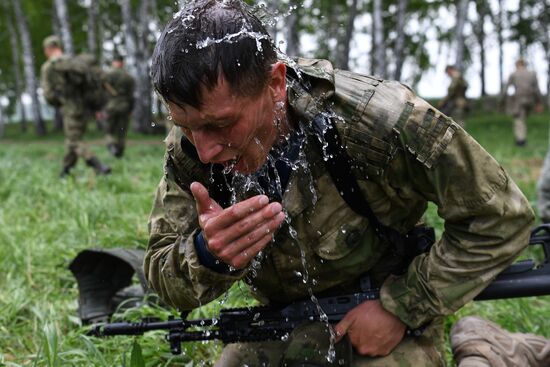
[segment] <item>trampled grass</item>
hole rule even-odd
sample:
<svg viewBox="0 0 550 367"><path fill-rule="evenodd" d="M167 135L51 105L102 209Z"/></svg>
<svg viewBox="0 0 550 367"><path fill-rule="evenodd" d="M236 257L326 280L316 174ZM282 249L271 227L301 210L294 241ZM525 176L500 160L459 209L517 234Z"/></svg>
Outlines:
<svg viewBox="0 0 550 367"><path fill-rule="evenodd" d="M161 136L132 136L124 159L116 160L108 155L100 139L100 134L92 132L92 147L104 161L112 165L114 174L107 177L97 177L80 162L72 178L64 180L58 178L63 147L61 134L53 134L44 139L21 134L10 127L4 140L0 141L0 366L139 366L144 361L146 366L179 366L206 365L220 350L219 343L192 343L185 345L183 355L174 357L170 352L161 332L141 337L122 337L99 339L86 336L86 327L81 327L77 315L77 289L75 281L67 266L80 250L97 247L108 248L114 247L145 248L147 239L147 220L154 190L162 173L163 144ZM536 202L536 182L548 144L548 115L533 116L529 122L528 147L518 148L513 143L511 119L500 115L487 115L469 118L467 129L509 172L534 206ZM543 297L472 303L447 320L449 326L460 316L478 314L495 321L513 331L530 332L550 336L550 296ZM243 304L246 292L235 287L223 307ZM144 313L168 316L168 312L149 308L139 312L128 310L122 317L138 317ZM212 317L221 306L216 303L195 311L194 316ZM442 223L437 217L435 207L430 207L427 218L441 233Z"/></svg>

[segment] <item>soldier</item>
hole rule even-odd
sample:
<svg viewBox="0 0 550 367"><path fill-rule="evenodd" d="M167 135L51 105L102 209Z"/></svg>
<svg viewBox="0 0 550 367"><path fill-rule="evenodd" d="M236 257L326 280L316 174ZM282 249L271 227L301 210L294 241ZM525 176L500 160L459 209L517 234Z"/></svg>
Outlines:
<svg viewBox="0 0 550 367"><path fill-rule="evenodd" d="M459 124L464 127L464 121L468 106L466 96L466 92L468 85L464 79L461 72L455 67L451 65L448 65L445 70L446 74L451 78L451 82L448 88L447 95L440 101L438 106L441 111L445 114L452 117Z"/></svg>
<svg viewBox="0 0 550 367"><path fill-rule="evenodd" d="M285 303L314 296L356 292L361 279L380 290L380 299L365 302L353 309L332 329L322 322L305 322L282 341L227 345L217 365L222 366L313 366L336 365L359 366L445 366L442 317L452 313L479 294L527 245L534 215L526 198L499 164L462 128L398 82L386 81L333 68L327 60L303 59L291 60L279 54L264 27L243 2L202 0L186 4L162 32L153 54L152 73L155 88L165 101L176 126L167 138L164 173L157 191L149 223L150 237L143 268L149 283L168 304L186 311L216 299L239 279L249 284L252 294L263 303ZM429 201L434 202L445 222L445 232L428 253L407 253L413 248L401 246L403 236L417 228ZM407 328L425 328L420 337L405 336Z"/></svg>
<svg viewBox="0 0 550 367"><path fill-rule="evenodd" d="M108 101L105 108L105 112L107 125L107 148L115 157L120 158L123 156L130 115L132 111L134 103L134 79L124 68L124 58L120 55L115 55L112 61L112 66L105 74L103 83L108 95Z"/></svg>
<svg viewBox="0 0 550 367"><path fill-rule="evenodd" d="M515 141L517 146L525 146L527 141L527 131L526 120L534 106L538 113L542 110L542 97L538 85L537 77L535 72L527 70L525 61L522 58L516 61L516 70L512 73L503 89L501 99L501 103L506 103L508 111L514 118L514 131ZM514 89L513 95L510 96L510 101L506 101L508 94L508 90L511 85Z"/></svg>
<svg viewBox="0 0 550 367"><path fill-rule="evenodd" d="M60 176L65 178L76 164L79 157L84 159L87 165L93 168L96 174L106 175L111 172L110 167L101 163L98 159L88 148L82 140L85 133L87 121L99 106L91 106L89 100L85 98L84 93L94 93L86 83L89 78L87 74L94 66L88 64L89 59L86 55L79 59L64 55L59 39L55 36L49 36L43 42L43 47L47 60L41 67L41 84L45 99L51 104L60 108L63 117L66 149L66 153L63 159L63 165Z"/></svg>

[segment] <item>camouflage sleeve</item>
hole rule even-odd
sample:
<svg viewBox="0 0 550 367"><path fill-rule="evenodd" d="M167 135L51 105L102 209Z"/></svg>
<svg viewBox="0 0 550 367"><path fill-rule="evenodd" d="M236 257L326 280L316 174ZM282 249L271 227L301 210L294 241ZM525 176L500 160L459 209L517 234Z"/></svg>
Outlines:
<svg viewBox="0 0 550 367"><path fill-rule="evenodd" d="M56 73L51 62L47 62L42 66L41 71L41 85L43 92L44 97L48 103L54 106L59 106L61 103L61 94L60 83L62 83L62 80L56 76Z"/></svg>
<svg viewBox="0 0 550 367"><path fill-rule="evenodd" d="M431 249L429 253L416 257L402 276L392 276L386 280L381 289L381 299L383 306L411 327L417 327L440 315L449 315L471 300L489 284L502 270L506 268L527 245L534 214L526 198L504 170L475 140L449 118L441 115L422 99L410 95L407 116L401 115L402 127L398 128L401 148L386 173L387 185L408 183L404 190L413 190L415 194L435 203L438 208L438 214L445 220L443 236Z"/></svg>
<svg viewBox="0 0 550 367"><path fill-rule="evenodd" d="M194 236L199 230L194 200L189 192L184 190L172 179L168 167L167 173L161 181L157 189L152 210L149 221L150 238L144 262L144 273L150 285L166 303L184 310L192 309L215 299L230 287L237 280L241 278L242 273L229 275L217 273L200 264L194 247Z"/></svg>

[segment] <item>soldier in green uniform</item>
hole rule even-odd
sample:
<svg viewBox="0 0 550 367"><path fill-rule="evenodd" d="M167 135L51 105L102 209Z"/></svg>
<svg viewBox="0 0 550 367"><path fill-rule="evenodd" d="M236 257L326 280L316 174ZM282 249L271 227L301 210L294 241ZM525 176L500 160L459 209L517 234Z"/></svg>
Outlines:
<svg viewBox="0 0 550 367"><path fill-rule="evenodd" d="M451 78L451 82L448 88L446 96L440 101L438 106L441 111L445 114L452 117L455 121L463 127L468 105L466 97L466 92L468 85L464 79L461 72L455 67L451 65L448 65L445 70L446 74Z"/></svg>
<svg viewBox="0 0 550 367"><path fill-rule="evenodd" d="M99 105L91 105L90 100L85 98L83 90L93 93L85 84L89 78L86 73L90 72L94 66L90 64L90 58L84 55L79 59L64 54L59 39L55 36L49 36L44 40L43 45L44 52L48 60L41 67L41 84L45 99L54 106L59 107L63 117L66 151L60 176L63 177L69 174L71 169L76 165L79 157L85 160L86 164L94 169L97 174L108 174L112 171L108 166L103 164L87 147L83 140L86 129L87 122L95 111L99 109Z"/></svg>
<svg viewBox="0 0 550 367"><path fill-rule="evenodd" d="M133 78L124 68L124 58L120 55L116 55L113 59L111 67L105 74L103 83L108 96L108 100L105 109L107 128L107 148L115 157L120 158L123 156L130 115L132 111L134 103L134 87L135 83Z"/></svg>
<svg viewBox="0 0 550 367"><path fill-rule="evenodd" d="M542 109L542 97L538 85L536 73L527 69L524 59L519 59L516 63L516 70L512 73L503 89L501 99L501 103L505 103L508 113L512 115L514 119L514 134L516 145L521 146L525 146L527 139L527 131L526 120L533 108L540 112ZM513 94L508 97L508 89L513 86Z"/></svg>
<svg viewBox="0 0 550 367"><path fill-rule="evenodd" d="M217 365L222 366L313 366L336 365L361 366L441 366L445 364L442 317L456 311L483 290L526 247L534 217L528 201L501 166L457 124L401 84L333 68L327 60L303 59L291 60L278 53L261 23L241 1L201 0L187 4L164 29L156 46L152 66L153 85L165 101L176 126L168 136L163 175L157 190L149 224L150 237L143 268L149 283L168 304L187 311L218 298L235 282L243 279L260 302L278 304L320 295L350 293L367 274L372 287L380 287L380 299L367 301L352 309L333 329L321 322L305 322L283 341L227 345ZM378 234L380 225L406 235L420 222L429 202L434 202L445 223L445 232L429 251L410 259L385 236ZM356 193L366 199L374 214L370 218L355 211L343 197L327 166L332 160L331 146L322 138L336 131L351 168L341 176L358 184ZM405 336L407 328L426 328L420 337Z"/></svg>

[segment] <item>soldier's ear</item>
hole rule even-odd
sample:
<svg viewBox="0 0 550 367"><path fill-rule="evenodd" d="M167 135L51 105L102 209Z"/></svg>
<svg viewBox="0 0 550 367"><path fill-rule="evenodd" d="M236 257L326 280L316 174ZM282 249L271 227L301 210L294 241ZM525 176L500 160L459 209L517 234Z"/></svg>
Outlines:
<svg viewBox="0 0 550 367"><path fill-rule="evenodd" d="M271 96L274 102L286 101L286 65L279 61L272 65L271 70L271 77L269 85Z"/></svg>

